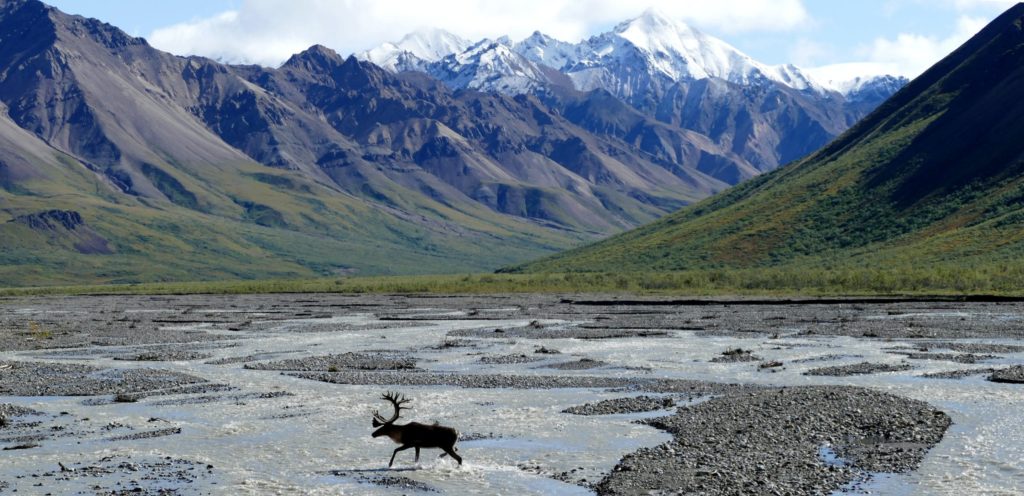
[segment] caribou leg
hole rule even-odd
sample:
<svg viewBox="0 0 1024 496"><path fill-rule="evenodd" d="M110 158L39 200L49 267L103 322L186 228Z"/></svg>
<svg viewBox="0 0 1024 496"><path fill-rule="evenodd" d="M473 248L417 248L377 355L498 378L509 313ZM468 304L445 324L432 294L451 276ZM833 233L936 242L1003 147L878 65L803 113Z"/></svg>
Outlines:
<svg viewBox="0 0 1024 496"><path fill-rule="evenodd" d="M402 451L414 447L410 445L404 445L395 449L392 456L388 466L389 468L392 467L394 460L395 457L399 451Z"/></svg>
<svg viewBox="0 0 1024 496"><path fill-rule="evenodd" d="M455 449L454 446L452 447L442 448L445 452L446 454L450 456L457 461L460 466L461 466L462 462L462 457L455 453Z"/></svg>
<svg viewBox="0 0 1024 496"><path fill-rule="evenodd" d="M418 462L420 457L420 447L416 446L418 447L415 447L415 458L414 463Z"/></svg>

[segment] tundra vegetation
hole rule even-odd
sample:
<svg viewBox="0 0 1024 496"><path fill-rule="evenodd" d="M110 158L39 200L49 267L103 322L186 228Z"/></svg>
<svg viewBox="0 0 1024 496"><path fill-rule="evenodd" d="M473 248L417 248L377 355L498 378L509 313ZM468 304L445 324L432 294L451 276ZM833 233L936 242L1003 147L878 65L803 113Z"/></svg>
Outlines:
<svg viewBox="0 0 1024 496"><path fill-rule="evenodd" d="M958 266L954 264L921 268L816 268L804 267L690 270L657 272L589 272L510 274L506 273L405 276L343 277L310 279L279 279L257 280L34 287L0 289L0 296L133 294L255 294L278 293L368 293L485 294L547 292L556 293L617 293L709 296L719 295L780 296L803 295L815 296L844 295L963 296L971 295L1024 296L1024 265L1016 263L974 266Z"/></svg>

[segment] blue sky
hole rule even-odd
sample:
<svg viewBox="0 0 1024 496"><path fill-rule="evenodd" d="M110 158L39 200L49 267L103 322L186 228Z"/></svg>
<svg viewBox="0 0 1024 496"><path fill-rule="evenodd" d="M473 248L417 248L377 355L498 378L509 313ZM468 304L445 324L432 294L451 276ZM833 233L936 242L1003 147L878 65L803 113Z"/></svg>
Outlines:
<svg viewBox="0 0 1024 496"><path fill-rule="evenodd" d="M889 72L913 76L946 54L1013 3L1008 0L719 0L651 0L645 3L614 0L436 0L429 2L410 0L178 0L171 2L140 2L136 0L50 0L52 4L67 12L95 17L118 26L134 35L146 37L154 46L178 54L200 54L228 61L273 65L316 42L346 54L367 49L420 27L441 27L472 40L509 34L516 40L537 29L570 42L608 29L618 22L638 14L649 5L723 39L762 62L771 64L792 63L809 68L848 63L862 63L852 71Z"/></svg>

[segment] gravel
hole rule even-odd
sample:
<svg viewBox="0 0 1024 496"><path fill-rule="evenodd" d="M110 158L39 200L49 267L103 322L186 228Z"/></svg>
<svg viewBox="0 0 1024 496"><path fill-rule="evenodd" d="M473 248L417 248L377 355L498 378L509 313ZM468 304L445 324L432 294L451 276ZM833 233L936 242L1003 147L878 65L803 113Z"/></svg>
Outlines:
<svg viewBox="0 0 1024 496"><path fill-rule="evenodd" d="M115 495L146 494L179 494L178 489L160 489L179 487L184 490L180 494L210 494L218 488L213 476L214 466L185 459L156 456L132 456L110 455L91 462L79 461L70 461L52 466L40 466L31 473L14 475L15 479L29 479L37 482L39 488L46 487L49 493L62 493L53 489L63 487L69 481L79 481L78 485L87 484L93 494Z"/></svg>
<svg viewBox="0 0 1024 496"><path fill-rule="evenodd" d="M251 400L270 399L295 396L294 394L286 391L272 391L274 392L252 393L246 393L223 395L202 395L156 401L150 404L154 406L189 405L213 403L218 402L228 402L243 403Z"/></svg>
<svg viewBox="0 0 1024 496"><path fill-rule="evenodd" d="M731 363L746 362L761 361L762 358L754 354L749 350L745 350L741 348L736 348L723 351L719 356L712 359L711 362L716 363Z"/></svg>
<svg viewBox="0 0 1024 496"><path fill-rule="evenodd" d="M520 364L536 362L544 359L537 357L531 357L524 354L511 354L509 355L497 355L480 357L479 362L483 364L499 365L512 364Z"/></svg>
<svg viewBox="0 0 1024 496"><path fill-rule="evenodd" d="M331 475L336 477L347 478L354 480L362 484L366 484L403 491L406 495L408 491L424 493L435 493L440 492L435 488L427 484L407 477L384 474L374 474L358 473L336 470L326 472L327 475Z"/></svg>
<svg viewBox="0 0 1024 496"><path fill-rule="evenodd" d="M889 352L905 356L909 359L918 360L931 360L948 361L966 364L973 364L981 361L998 358L996 355L983 355L968 353L945 353L923 352Z"/></svg>
<svg viewBox="0 0 1024 496"><path fill-rule="evenodd" d="M1019 345L997 344L980 343L958 342L925 342L920 345L927 348L944 349L967 353L994 354L1024 353L1024 346Z"/></svg>
<svg viewBox="0 0 1024 496"><path fill-rule="evenodd" d="M471 388L548 389L565 388L592 388L617 389L663 393L690 393L692 398L739 389L756 388L755 386L742 386L691 380L594 376L559 376L496 374L468 374L421 372L371 371L343 371L332 373L287 372L287 375L306 379L338 384L364 385L425 386L449 386Z"/></svg>
<svg viewBox="0 0 1024 496"><path fill-rule="evenodd" d="M601 361L587 358L583 358L575 361L563 362L544 366L540 368L545 368L561 370L586 370L603 367L608 363Z"/></svg>
<svg viewBox="0 0 1024 496"><path fill-rule="evenodd" d="M919 377L927 378L946 379L960 379L972 376L987 374L991 374L997 370L993 368L980 368L976 369L963 369L947 371L943 371L923 374Z"/></svg>
<svg viewBox="0 0 1024 496"><path fill-rule="evenodd" d="M181 427L171 427L167 428L140 432L107 438L108 441L121 441L147 439L172 435L181 433Z"/></svg>
<svg viewBox="0 0 1024 496"><path fill-rule="evenodd" d="M166 351L152 351L129 355L115 357L114 360L137 361L189 361L210 358L211 355L194 351L180 350L168 350Z"/></svg>
<svg viewBox="0 0 1024 496"><path fill-rule="evenodd" d="M863 355L854 355L832 354L824 355L791 360L792 363L809 363L840 360L851 358L863 358Z"/></svg>
<svg viewBox="0 0 1024 496"><path fill-rule="evenodd" d="M696 405L680 407L675 415L648 422L673 434L673 441L653 448L644 448L626 456L596 488L601 495L668 493L721 495L744 494L827 494L869 472L907 472L916 468L929 449L940 441L951 422L947 415L922 402L857 387L807 386L727 394ZM822 453L834 453L842 463L827 460Z"/></svg>
<svg viewBox="0 0 1024 496"><path fill-rule="evenodd" d="M5 419L9 419L17 417L32 415L41 415L42 412L28 408L7 403L0 404L0 418Z"/></svg>
<svg viewBox="0 0 1024 496"><path fill-rule="evenodd" d="M244 392L227 393L231 386L157 368L175 369L172 363L137 369L78 365L107 358L194 360L245 339L313 332L370 331L374 339L395 327L435 325L423 319L508 319L532 324L498 329L499 323L481 322L489 328L453 332L440 346L438 333L417 348L307 357L330 352L308 334L303 349L271 354L255 350L208 362L217 364L248 363L252 369L283 370L287 375L332 383L390 386L413 385L513 389L504 395L530 394L529 389L590 388L637 396L577 406L572 410L616 413L639 412L642 406L658 409L659 394L671 394L676 401L714 398L651 424L671 431L673 442L629 455L602 483L600 492L641 493L660 490L714 494L747 493L829 493L838 484L877 470L910 470L941 433L943 417L922 404L856 388L824 387L774 388L655 378L663 371L656 366L647 377L631 370L602 369L591 374L532 370L523 375L439 373L416 368L415 356L428 366L475 347L487 353L480 361L519 363L523 356L556 361L541 345L577 350L572 342L513 342L534 339L634 339L644 337L724 336L759 339L784 338L750 345L759 350L774 346L814 346L824 356L786 361L786 365L851 358L834 345L831 336L872 337L877 342L914 340L903 351L925 355L907 358L960 361L962 356L1024 353L1024 346L1001 342L1024 337L1019 321L1002 316L1024 314L1024 302L841 301L759 304L739 301L601 301L584 304L546 295L409 297L396 295L200 295L188 296L31 297L0 300L0 351L27 362L0 361L0 395L101 394L83 401L102 406L118 393L139 399L155 394L183 394L178 397L114 407L137 411L185 403L265 401L262 393L239 381ZM211 477L204 465L181 465L146 456L95 461L99 455L80 455L64 461L74 473L39 466L39 482L56 494L74 487L94 487L103 494L168 487L185 492L217 492L201 483ZM65 417L16 419L6 429L4 446L39 443L51 450L59 437L94 442L119 434L173 433L174 424L135 426L139 431L101 431L97 422ZM587 486L602 476L594 466L559 474L540 468L538 474ZM910 364L867 364L831 368L840 375L910 369ZM304 423L305 408L284 408L261 418L282 418L289 426ZM394 321L366 324L345 322L334 318L356 314L386 316ZM1022 372L976 369L945 374L989 374L1019 378ZM396 493L421 491L398 478L393 481ZM349 471L351 477L378 478L392 475ZM60 481L103 473L101 479L68 483ZM965 339L999 339L1001 344L961 342ZM176 467L202 477L180 480ZM8 470L2 478L30 477ZM11 482L21 492L32 492L21 482Z"/></svg>
<svg viewBox="0 0 1024 496"><path fill-rule="evenodd" d="M886 364L878 363L862 362L855 364L817 368L806 371L803 375L820 376L830 376L843 377L857 375L864 375L880 373L905 371L914 369L910 364Z"/></svg>
<svg viewBox="0 0 1024 496"><path fill-rule="evenodd" d="M227 357L203 362L208 365L228 365L232 364L252 362L271 359L281 354L280 352L276 352L272 353L264 353L241 356Z"/></svg>
<svg viewBox="0 0 1024 496"><path fill-rule="evenodd" d="M154 394L166 389L207 382L202 378L182 373L156 369L101 369L85 365L61 363L29 362L0 362L0 395L25 396L90 396L123 393L133 393L146 392Z"/></svg>
<svg viewBox="0 0 1024 496"><path fill-rule="evenodd" d="M1024 338L1024 328L1014 319L991 318L1003 314L1021 314L1024 301L980 302L893 300L879 302L851 299L835 299L826 301L813 299L797 302L782 300L751 302L738 298L728 301L698 300L669 300L662 297L628 301L616 300L563 301L566 306L581 313L598 314L609 319L600 324L609 327L689 330L698 334L720 336L809 335L942 340L970 338ZM972 317L949 316L962 312ZM934 315L936 310L944 314L940 319Z"/></svg>
<svg viewBox="0 0 1024 496"><path fill-rule="evenodd" d="M554 327L522 326L524 327L483 329L470 329L456 330L449 333L448 336L486 338L512 338L535 339L581 339L588 340L645 337L670 337L669 331L656 329L589 328L577 326L564 326Z"/></svg>
<svg viewBox="0 0 1024 496"><path fill-rule="evenodd" d="M1024 384L1024 366L1019 365L995 371L989 376L988 380L1000 383Z"/></svg>
<svg viewBox="0 0 1024 496"><path fill-rule="evenodd" d="M404 370L416 368L416 361L410 357L394 354L372 353L350 353L282 360L274 362L246 364L244 368L255 370L304 371L330 371L346 369L365 370Z"/></svg>
<svg viewBox="0 0 1024 496"><path fill-rule="evenodd" d="M664 410L675 407L675 401L669 397L635 396L605 400L595 403L590 403L579 406L574 406L562 411L564 413L587 416L594 415L602 415L636 413Z"/></svg>

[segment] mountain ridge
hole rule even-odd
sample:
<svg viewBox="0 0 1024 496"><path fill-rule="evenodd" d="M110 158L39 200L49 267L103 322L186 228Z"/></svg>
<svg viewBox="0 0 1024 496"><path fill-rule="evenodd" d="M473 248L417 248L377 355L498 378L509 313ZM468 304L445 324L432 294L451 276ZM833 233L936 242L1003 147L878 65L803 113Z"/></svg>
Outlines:
<svg viewBox="0 0 1024 496"><path fill-rule="evenodd" d="M844 134L808 158L755 179L639 229L588 246L512 269L523 271L670 270L704 268L785 267L959 267L1016 262L1024 250L1024 129L1016 125L1024 116L1020 82L1024 75L1024 4L1016 4L959 48L918 77Z"/></svg>
<svg viewBox="0 0 1024 496"><path fill-rule="evenodd" d="M754 168L741 174L730 173L718 178L733 184L807 155L827 143L905 84L906 79L889 76L875 76L847 81L819 81L808 72L789 64L771 66L760 63L725 42L650 9L639 16L620 23L608 31L573 44L557 40L538 32L516 43L506 38L486 39L432 61L423 60L390 70L425 72L456 89L471 89L515 95L530 94L541 96L567 88L583 91L605 90L645 114L663 122L705 135L720 147L743 158ZM377 48L384 50L400 50L387 43Z"/></svg>

